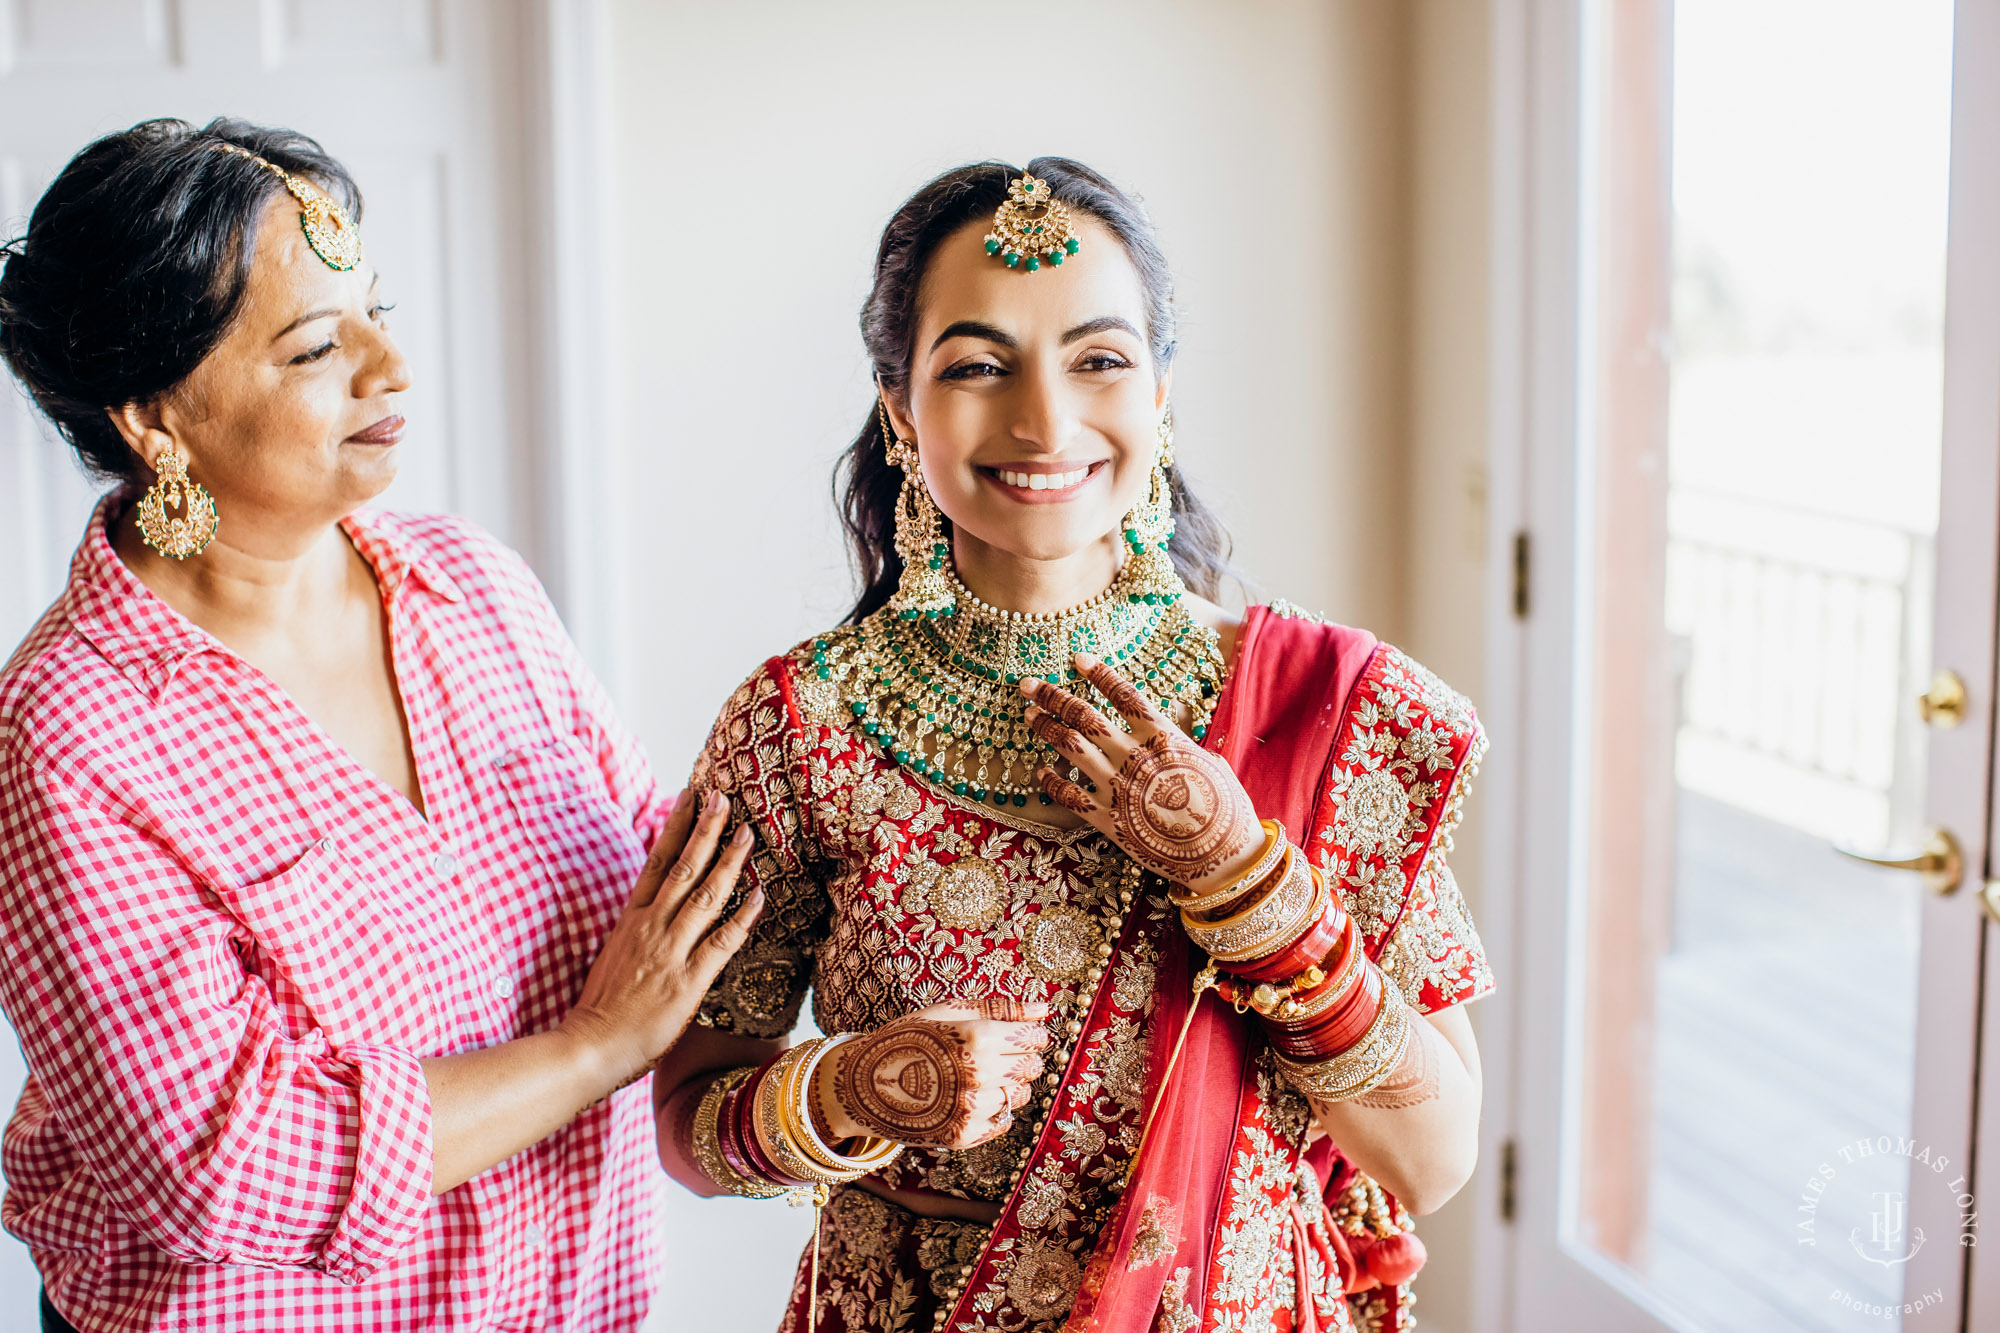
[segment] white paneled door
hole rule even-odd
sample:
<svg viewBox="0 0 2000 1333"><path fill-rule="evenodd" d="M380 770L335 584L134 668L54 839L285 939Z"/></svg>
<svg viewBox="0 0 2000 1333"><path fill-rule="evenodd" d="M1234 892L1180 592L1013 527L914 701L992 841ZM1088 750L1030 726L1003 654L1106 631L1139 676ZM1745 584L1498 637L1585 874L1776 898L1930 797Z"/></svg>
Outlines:
<svg viewBox="0 0 2000 1333"><path fill-rule="evenodd" d="M317 139L353 171L365 195L364 238L396 310L392 324L414 370L403 472L387 503L465 512L519 546L534 547L524 503L526 420L536 411L533 340L522 336L533 301L533 173L521 145L533 142L532 52L523 49L533 19L526 5L479 0L0 0L0 231L17 236L46 182L87 141L147 118L173 116L199 124L221 114L297 129ZM93 492L17 392L0 405L0 641L15 642L57 590Z"/></svg>
<svg viewBox="0 0 2000 1333"><path fill-rule="evenodd" d="M467 513L537 561L549 543L532 480L549 474L537 460L552 402L547 391L547 296L550 38L573 35L559 18L566 6L496 0L0 0L0 234L19 235L41 190L68 158L92 139L148 118L176 117L199 124L221 114L292 128L314 137L351 168L365 194L364 238L397 312L390 318L413 369L403 470L387 504ZM0 397L0 654L10 649L57 592L94 496L69 455L10 382ZM37 1282L23 1249L0 1238L0 1329L30 1326ZM0 1033L0 1105L10 1105L24 1077L12 1034Z"/></svg>

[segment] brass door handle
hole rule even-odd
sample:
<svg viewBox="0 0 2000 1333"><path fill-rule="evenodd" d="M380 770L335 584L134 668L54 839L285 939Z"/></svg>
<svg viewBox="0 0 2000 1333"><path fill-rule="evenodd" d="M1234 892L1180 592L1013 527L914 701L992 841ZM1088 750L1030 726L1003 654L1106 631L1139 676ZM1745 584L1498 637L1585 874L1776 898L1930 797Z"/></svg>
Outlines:
<svg viewBox="0 0 2000 1333"><path fill-rule="evenodd" d="M1968 700L1966 688L1961 678L1951 670L1939 670L1924 693L1917 700L1920 717L1929 726L1944 729L1957 726L1965 717Z"/></svg>
<svg viewBox="0 0 2000 1333"><path fill-rule="evenodd" d="M1988 878L1982 883L1980 894L1982 904L1988 916L1996 923L2000 923L2000 880Z"/></svg>
<svg viewBox="0 0 2000 1333"><path fill-rule="evenodd" d="M1958 889L1963 877L1963 858L1959 842L1948 829L1938 828L1930 831L1921 850L1913 854L1899 857L1876 856L1835 845L1834 850L1845 857L1881 868L1914 871L1920 876L1926 888L1938 895L1948 895ZM1995 901L1993 895L2000 892L1989 885L1982 889L1982 897L2000 921L2000 902Z"/></svg>

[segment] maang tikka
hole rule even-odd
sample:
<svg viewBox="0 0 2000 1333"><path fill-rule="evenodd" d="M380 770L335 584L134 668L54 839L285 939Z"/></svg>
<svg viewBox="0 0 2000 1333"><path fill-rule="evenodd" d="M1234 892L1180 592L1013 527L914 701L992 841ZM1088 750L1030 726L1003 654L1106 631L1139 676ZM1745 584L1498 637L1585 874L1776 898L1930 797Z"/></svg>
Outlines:
<svg viewBox="0 0 2000 1333"><path fill-rule="evenodd" d="M1080 240L1075 233L1070 210L1055 198L1046 181L1025 174L1009 183L1008 196L996 210L992 229L984 238L985 252L1002 260L1006 266L1028 272L1038 271L1045 263L1055 267L1080 251Z"/></svg>
<svg viewBox="0 0 2000 1333"><path fill-rule="evenodd" d="M1167 405L1158 427L1159 447L1150 471L1148 495L1126 515L1122 533L1131 554L1120 577L1132 601L1168 603L1176 599L1186 590L1168 553L1174 530L1172 486L1167 470L1173 463L1172 408Z"/></svg>
<svg viewBox="0 0 2000 1333"><path fill-rule="evenodd" d="M301 207L301 225L311 250L329 267L337 271L348 271L357 267L362 257L361 237L357 226L338 203L312 183L241 147L225 143L217 145L222 151L245 158L272 172Z"/></svg>
<svg viewBox="0 0 2000 1333"><path fill-rule="evenodd" d="M887 605L890 612L906 620L950 616L956 603L951 576L946 572L951 549L943 534L942 516L924 482L915 440L897 438L882 399L878 398L878 415L887 461L903 471L896 505L894 546L903 564L898 586Z"/></svg>

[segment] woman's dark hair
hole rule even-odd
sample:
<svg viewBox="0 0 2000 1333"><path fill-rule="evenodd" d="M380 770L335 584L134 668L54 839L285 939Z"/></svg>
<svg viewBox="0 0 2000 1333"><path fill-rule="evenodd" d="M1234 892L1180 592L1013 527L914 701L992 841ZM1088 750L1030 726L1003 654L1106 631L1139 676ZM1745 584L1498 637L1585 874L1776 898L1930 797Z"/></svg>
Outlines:
<svg viewBox="0 0 2000 1333"><path fill-rule="evenodd" d="M93 474L110 481L135 481L144 468L111 423L107 410L155 400L178 387L225 336L240 311L253 263L257 222L268 198L285 186L265 168L220 146L236 145L321 186L359 222L363 202L351 175L313 140L296 132L219 118L198 129L180 120L158 118L99 139L73 157L39 199L25 235L0 248L0 356Z"/></svg>
<svg viewBox="0 0 2000 1333"><path fill-rule="evenodd" d="M873 287L861 311L860 327L878 381L888 392L905 397L911 367L921 285L929 260L941 242L976 219L989 218L1007 196L1008 183L1024 173L1009 164L989 161L953 169L930 181L899 208L883 232L876 258ZM1055 199L1103 224L1119 239L1139 275L1145 296L1150 351L1157 373L1171 367L1177 343L1171 276L1151 222L1139 203L1098 173L1071 159L1044 156L1028 163L1026 173L1047 181ZM871 407L868 419L836 469L836 492L862 592L847 620L853 624L884 605L896 589L903 565L893 546L896 501L903 474L887 462L881 428ZM1183 581L1197 593L1214 598L1229 570L1229 538L1215 513L1192 493L1178 467L1169 468L1176 527L1169 553Z"/></svg>

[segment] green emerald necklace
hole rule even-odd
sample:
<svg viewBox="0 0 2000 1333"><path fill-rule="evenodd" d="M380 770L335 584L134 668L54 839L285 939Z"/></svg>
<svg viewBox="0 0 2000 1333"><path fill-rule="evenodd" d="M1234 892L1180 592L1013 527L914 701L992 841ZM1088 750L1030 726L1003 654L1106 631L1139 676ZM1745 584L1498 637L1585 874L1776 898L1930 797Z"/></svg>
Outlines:
<svg viewBox="0 0 2000 1333"><path fill-rule="evenodd" d="M1169 716L1186 704L1196 740L1205 736L1220 688L1223 664L1216 632L1192 620L1179 593L1136 594L1125 586L1131 562L1109 588L1085 604L1055 613L1031 614L1003 610L979 600L948 570L956 608L945 615L905 618L884 608L860 621L852 633L813 640L813 667L818 679L841 682L841 697L856 727L900 767L958 796L1004 808L1051 800L1030 782L1037 765L1068 772L1069 762L1028 728L1018 682L1032 676L1063 685L1098 708L1116 727L1124 724L1101 695L1071 664L1073 653L1088 652L1108 662Z"/></svg>

